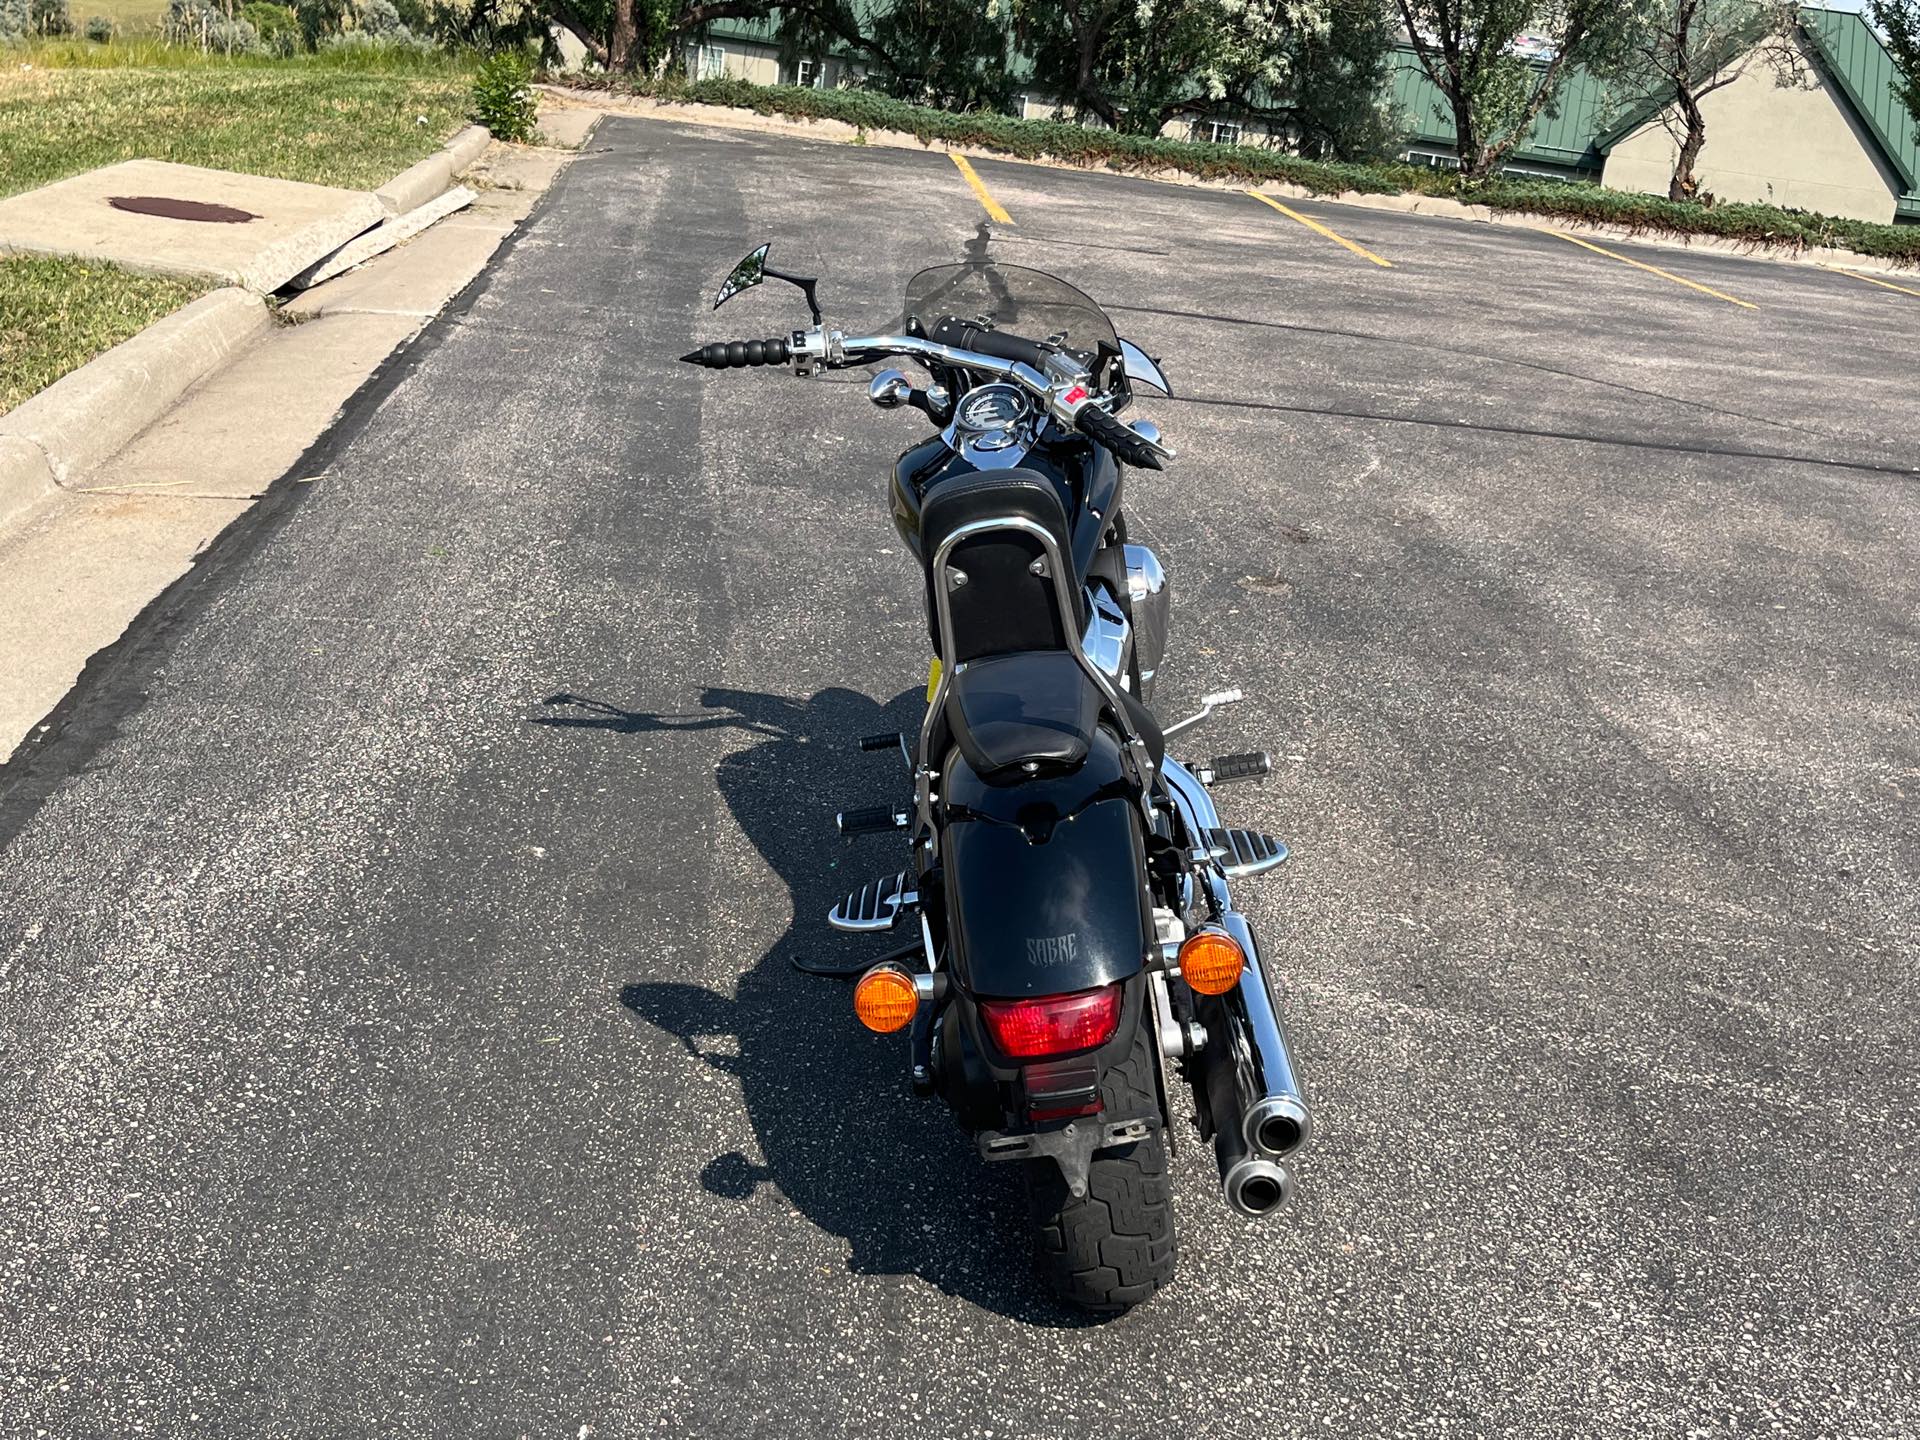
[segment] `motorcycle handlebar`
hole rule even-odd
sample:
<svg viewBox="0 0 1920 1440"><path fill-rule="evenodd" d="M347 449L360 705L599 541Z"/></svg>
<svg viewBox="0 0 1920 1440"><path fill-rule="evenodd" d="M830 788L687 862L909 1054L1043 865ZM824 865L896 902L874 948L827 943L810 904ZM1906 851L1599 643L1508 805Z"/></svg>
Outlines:
<svg viewBox="0 0 1920 1440"><path fill-rule="evenodd" d="M1055 407L1054 386L1042 369L1048 353L1036 342L948 320L934 331L941 339L890 335L851 337L817 328L799 337L804 343L797 347L786 338L751 341L715 342L681 357L683 361L718 369L783 364L790 359L812 357L811 363L833 368L899 355L952 365L1017 383L1042 401L1063 421L1068 413ZM1171 452L1151 442L1095 404L1082 403L1070 414L1076 431L1107 447L1119 460L1139 468L1159 470ZM966 345L952 343L947 337L967 340ZM1086 397L1083 386L1075 401Z"/></svg>
<svg viewBox="0 0 1920 1440"><path fill-rule="evenodd" d="M948 317L934 327L929 337L932 341L974 353L1026 364L1038 368L1043 367L1048 352L1041 344L1014 334L992 330Z"/></svg>
<svg viewBox="0 0 1920 1440"><path fill-rule="evenodd" d="M1138 468L1161 470L1163 465L1159 451L1130 427L1106 411L1090 404L1081 408L1073 418L1077 431L1107 448L1123 461Z"/></svg>
<svg viewBox="0 0 1920 1440"><path fill-rule="evenodd" d="M784 336L763 340L715 342L696 349L681 357L683 362L701 365L711 368L736 368L765 365L784 365L791 357L790 343Z"/></svg>

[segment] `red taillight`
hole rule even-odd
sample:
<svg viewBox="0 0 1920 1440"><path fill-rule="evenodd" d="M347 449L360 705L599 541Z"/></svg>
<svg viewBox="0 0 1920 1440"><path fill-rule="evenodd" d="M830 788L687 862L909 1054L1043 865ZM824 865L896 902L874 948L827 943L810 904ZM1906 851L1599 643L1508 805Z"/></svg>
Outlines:
<svg viewBox="0 0 1920 1440"><path fill-rule="evenodd" d="M996 1047L1010 1059L1029 1059L1062 1055L1094 1048L1112 1038L1118 1026L1122 998L1120 981L1098 989L1064 995L1001 1001L980 1001L979 1012Z"/></svg>

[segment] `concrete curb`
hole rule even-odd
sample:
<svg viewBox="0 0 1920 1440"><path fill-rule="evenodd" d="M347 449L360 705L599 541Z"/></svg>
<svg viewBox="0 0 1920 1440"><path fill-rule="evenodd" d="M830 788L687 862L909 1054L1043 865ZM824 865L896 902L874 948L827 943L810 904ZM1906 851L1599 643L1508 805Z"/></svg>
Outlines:
<svg viewBox="0 0 1920 1440"><path fill-rule="evenodd" d="M451 187L454 179L473 165L491 142L492 137L485 127L467 126L447 142L440 152L410 167L373 192L390 216L405 214L436 198Z"/></svg>
<svg viewBox="0 0 1920 1440"><path fill-rule="evenodd" d="M274 273L240 275L241 286L214 290L64 377L0 418L0 535L4 535L33 508L94 467L103 464L174 406L182 396L270 327L271 314L260 295L286 282L294 272L283 273L285 252L315 248L305 232L273 252ZM404 214L440 197L485 151L493 138L484 127L470 126L457 133L438 153L409 168L372 194L380 206L371 216L351 217L343 234L329 235L317 265L391 214Z"/></svg>
<svg viewBox="0 0 1920 1440"><path fill-rule="evenodd" d="M24 438L0 433L0 537L4 536L12 525L41 501L56 492L58 487L46 454L38 445Z"/></svg>
<svg viewBox="0 0 1920 1440"><path fill-rule="evenodd" d="M0 527L113 455L166 412L197 383L271 326L271 315L262 299L244 288L230 286L204 296L77 369L0 418Z"/></svg>
<svg viewBox="0 0 1920 1440"><path fill-rule="evenodd" d="M912 150L950 153L1047 168L1115 174L1196 188L1243 191L1249 188L1280 197L1538 230L1554 230L1672 250L1714 253L1746 259L1914 277L1916 267L1843 249L1817 247L1795 250L1706 235L1680 236L1570 218L1509 211L1429 195L1380 195L1349 191L1330 195L1285 182L1271 181L1250 187L1238 181L1208 180L1170 169L1110 171L1104 166L1015 156L990 148L925 141L907 132L866 129L836 120L772 116L735 108L547 86L537 88L564 107L632 117L659 119L766 133L795 134L816 140Z"/></svg>

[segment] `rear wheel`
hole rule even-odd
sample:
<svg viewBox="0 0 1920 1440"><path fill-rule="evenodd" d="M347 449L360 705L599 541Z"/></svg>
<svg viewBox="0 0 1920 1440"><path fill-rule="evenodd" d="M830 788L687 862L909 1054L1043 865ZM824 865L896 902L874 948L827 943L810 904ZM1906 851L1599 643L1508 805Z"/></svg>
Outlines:
<svg viewBox="0 0 1920 1440"><path fill-rule="evenodd" d="M1157 1126L1144 1140L1099 1154L1091 1161L1087 1195L1075 1198L1052 1160L1028 1161L1026 1173L1038 1264L1060 1299L1095 1313L1120 1314L1147 1299L1173 1278L1176 1255L1174 1223L1164 1132ZM1129 1060L1108 1070L1101 1092L1107 1116L1125 1117L1156 1113L1160 1105L1151 1035L1144 1024L1139 1026Z"/></svg>

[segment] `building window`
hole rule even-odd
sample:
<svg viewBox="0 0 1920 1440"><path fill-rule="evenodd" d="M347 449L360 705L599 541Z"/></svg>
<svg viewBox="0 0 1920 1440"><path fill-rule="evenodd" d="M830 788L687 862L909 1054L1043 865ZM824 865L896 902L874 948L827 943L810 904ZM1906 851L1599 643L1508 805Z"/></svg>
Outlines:
<svg viewBox="0 0 1920 1440"><path fill-rule="evenodd" d="M698 49L696 78L704 80L721 78L725 72L725 52L721 46L703 45Z"/></svg>
<svg viewBox="0 0 1920 1440"><path fill-rule="evenodd" d="M1230 145L1237 145L1241 143L1242 127L1238 122L1212 120L1208 122L1208 139L1210 143Z"/></svg>
<svg viewBox="0 0 1920 1440"><path fill-rule="evenodd" d="M823 84L823 62L803 59L797 62L795 83L801 87L818 88Z"/></svg>

